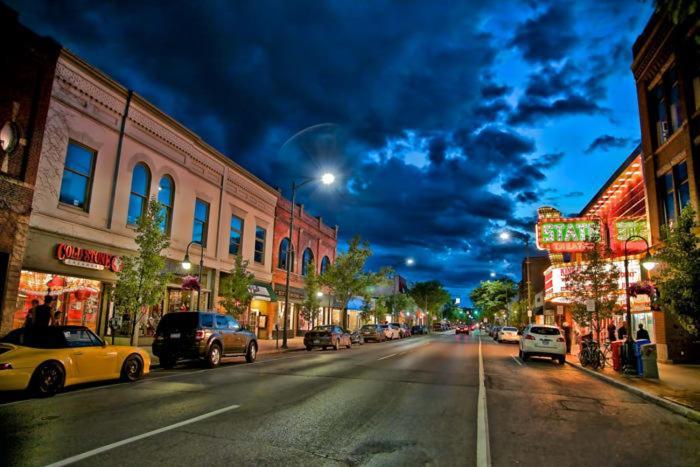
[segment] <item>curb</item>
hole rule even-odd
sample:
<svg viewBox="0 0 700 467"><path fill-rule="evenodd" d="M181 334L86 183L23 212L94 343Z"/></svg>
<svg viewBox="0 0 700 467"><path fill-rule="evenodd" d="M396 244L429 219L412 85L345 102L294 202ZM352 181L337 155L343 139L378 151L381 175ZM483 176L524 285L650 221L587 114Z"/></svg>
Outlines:
<svg viewBox="0 0 700 467"><path fill-rule="evenodd" d="M302 347L303 348L297 348L283 349L275 350L270 352L266 352L258 353L259 356L263 356L281 354L301 351L306 349ZM151 363L150 369L159 369L161 368L159 363ZM151 355L152 360L153 359L154 355ZM225 358L230 358L229 356Z"/></svg>
<svg viewBox="0 0 700 467"><path fill-rule="evenodd" d="M666 409L696 422L700 423L700 412L685 406L655 395L630 385L624 383L616 379L584 367L579 364L574 363L567 360L566 363L582 371L592 375L612 385L625 390Z"/></svg>

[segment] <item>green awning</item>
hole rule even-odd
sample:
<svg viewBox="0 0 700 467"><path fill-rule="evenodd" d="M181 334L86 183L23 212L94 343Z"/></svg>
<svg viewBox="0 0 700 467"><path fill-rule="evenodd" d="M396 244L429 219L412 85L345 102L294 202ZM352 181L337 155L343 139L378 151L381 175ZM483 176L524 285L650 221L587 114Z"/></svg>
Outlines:
<svg viewBox="0 0 700 467"><path fill-rule="evenodd" d="M270 284L260 282L256 282L248 288L253 296L253 300L270 301L276 301L278 300L277 296L272 288Z"/></svg>

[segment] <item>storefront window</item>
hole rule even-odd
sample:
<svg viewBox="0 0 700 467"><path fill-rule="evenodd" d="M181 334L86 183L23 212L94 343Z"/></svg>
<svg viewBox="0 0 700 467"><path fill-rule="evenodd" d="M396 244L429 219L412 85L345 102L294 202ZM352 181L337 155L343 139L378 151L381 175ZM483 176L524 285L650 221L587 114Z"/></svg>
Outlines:
<svg viewBox="0 0 700 467"><path fill-rule="evenodd" d="M101 299L102 285L101 281L65 276L55 275L23 270L20 277L20 284L18 298L18 306L13 317L13 329L23 326L26 321L28 313L32 307L32 301L37 300L42 305L47 294L55 297L54 318L53 323L61 325L80 325L85 326L96 332Z"/></svg>

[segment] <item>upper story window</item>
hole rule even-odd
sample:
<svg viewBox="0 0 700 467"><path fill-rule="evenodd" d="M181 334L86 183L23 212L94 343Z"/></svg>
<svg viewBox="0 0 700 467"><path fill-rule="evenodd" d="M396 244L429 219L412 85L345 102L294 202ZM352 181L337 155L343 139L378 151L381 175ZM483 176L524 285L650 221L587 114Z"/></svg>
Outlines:
<svg viewBox="0 0 700 467"><path fill-rule="evenodd" d="M679 129L683 122L680 103L680 88L678 78L675 69L671 69L663 76L661 80L651 91L649 95L649 105L651 121L655 138L654 143L655 147L659 147L667 141L673 133Z"/></svg>
<svg viewBox="0 0 700 467"><path fill-rule="evenodd" d="M321 262L321 268L320 272L323 273L327 271L330 265L330 258L329 260L328 256L324 256Z"/></svg>
<svg viewBox="0 0 700 467"><path fill-rule="evenodd" d="M279 247L278 260L277 268L281 269L286 269L287 256L289 252L290 243L289 238L285 238L281 240ZM291 257L290 271L293 271L294 267L294 256L292 251Z"/></svg>
<svg viewBox="0 0 700 467"><path fill-rule="evenodd" d="M160 202L162 215L161 228L167 234L171 233L173 211L175 187L173 179L168 175L164 175L159 182L158 201Z"/></svg>
<svg viewBox="0 0 700 467"><path fill-rule="evenodd" d="M62 203L77 207L87 211L89 207L90 195L95 166L96 152L73 141L69 141L60 192L59 201Z"/></svg>
<svg viewBox="0 0 700 467"><path fill-rule="evenodd" d="M210 208L209 203L199 199L196 199L193 226L193 230L192 241L200 243L202 247L206 247L208 228L209 212Z"/></svg>
<svg viewBox="0 0 700 467"><path fill-rule="evenodd" d="M257 263L264 264L265 252L266 229L256 225L255 242L254 261Z"/></svg>
<svg viewBox="0 0 700 467"><path fill-rule="evenodd" d="M696 51L695 67L692 82L693 91L694 99L694 112L700 112L700 50Z"/></svg>
<svg viewBox="0 0 700 467"><path fill-rule="evenodd" d="M664 224L671 224L677 217L683 208L690 203L690 198L687 162L683 161L661 176L659 182L661 197L660 197L662 212L662 219Z"/></svg>
<svg viewBox="0 0 700 467"><path fill-rule="evenodd" d="M133 170L130 196L129 201L127 223L129 225L138 225L145 214L148 203L148 195L150 187L150 171L144 163L138 163Z"/></svg>
<svg viewBox="0 0 700 467"><path fill-rule="evenodd" d="M304 251L303 255L302 268L302 275L306 276L309 272L309 268L314 259L313 251L309 248L308 248Z"/></svg>
<svg viewBox="0 0 700 467"><path fill-rule="evenodd" d="M229 250L229 254L238 255L240 251L241 246L241 242L243 230L243 219L236 216L232 216L230 223L230 231Z"/></svg>

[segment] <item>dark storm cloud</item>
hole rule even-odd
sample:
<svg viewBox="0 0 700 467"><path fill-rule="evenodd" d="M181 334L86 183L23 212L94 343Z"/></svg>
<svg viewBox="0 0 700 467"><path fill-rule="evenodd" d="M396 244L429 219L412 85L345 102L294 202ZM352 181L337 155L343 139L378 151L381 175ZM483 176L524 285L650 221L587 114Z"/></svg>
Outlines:
<svg viewBox="0 0 700 467"><path fill-rule="evenodd" d="M577 38L573 31L573 18L568 6L561 2L556 2L539 15L526 21L518 27L510 45L519 49L527 61L535 62L544 62L552 60L558 60L564 57L576 43Z"/></svg>
<svg viewBox="0 0 700 467"><path fill-rule="evenodd" d="M512 124L535 124L540 123L540 120L578 114L584 114L589 115L597 113L604 113L605 109L599 106L596 101L580 94L574 94L564 97L551 100L540 99L528 100L521 100L515 110L508 118L508 122Z"/></svg>
<svg viewBox="0 0 700 467"><path fill-rule="evenodd" d="M624 148L629 146L631 142L630 138L621 137L617 137L610 135L605 134L598 137L593 141L591 143L585 151L586 154L590 154L598 150L606 152L612 149L620 148Z"/></svg>
<svg viewBox="0 0 700 467"><path fill-rule="evenodd" d="M438 165L442 163L445 159L446 155L447 143L443 138L437 137L431 140L429 148L429 158L432 163Z"/></svg>
<svg viewBox="0 0 700 467"><path fill-rule="evenodd" d="M486 83L481 89L481 96L487 99L491 99L501 97L511 92L512 88L506 85L500 85L493 83Z"/></svg>

